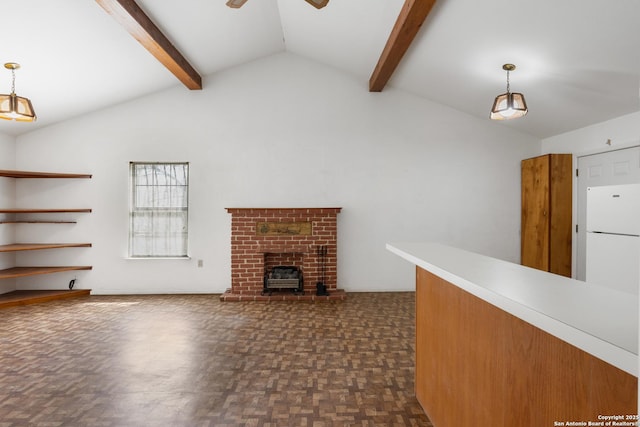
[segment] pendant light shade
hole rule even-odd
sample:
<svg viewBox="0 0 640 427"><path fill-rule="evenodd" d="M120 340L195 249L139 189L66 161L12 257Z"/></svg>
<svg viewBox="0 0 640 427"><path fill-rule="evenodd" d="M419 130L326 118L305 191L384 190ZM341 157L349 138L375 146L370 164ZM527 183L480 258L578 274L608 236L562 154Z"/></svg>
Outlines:
<svg viewBox="0 0 640 427"><path fill-rule="evenodd" d="M239 8L248 0L231 0L227 1L226 5L231 8Z"/></svg>
<svg viewBox="0 0 640 427"><path fill-rule="evenodd" d="M324 7L328 4L329 0L305 0L305 1L318 9L320 9Z"/></svg>
<svg viewBox="0 0 640 427"><path fill-rule="evenodd" d="M507 120L522 117L527 114L528 110L526 102L522 93L511 93L510 88L509 73L517 68L512 64L504 64L503 68L507 73L507 92L499 95L496 97L491 110L490 118L493 120Z"/></svg>
<svg viewBox="0 0 640 427"><path fill-rule="evenodd" d="M20 97L15 94L15 70L21 66L16 63L6 63L5 68L12 70L12 88L10 94L0 94L0 119L19 121L28 122L32 122L36 120L36 115L31 102L28 98Z"/></svg>

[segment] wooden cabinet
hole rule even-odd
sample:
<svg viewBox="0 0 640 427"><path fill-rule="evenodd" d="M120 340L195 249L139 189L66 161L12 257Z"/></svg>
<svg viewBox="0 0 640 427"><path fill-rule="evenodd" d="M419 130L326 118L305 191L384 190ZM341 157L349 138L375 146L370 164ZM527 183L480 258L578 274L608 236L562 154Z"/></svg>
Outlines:
<svg viewBox="0 0 640 427"><path fill-rule="evenodd" d="M541 156L523 160L521 166L522 205L521 212L521 264L527 266L565 276L571 277L572 251L572 183L573 170L571 154L548 154Z"/></svg>
<svg viewBox="0 0 640 427"><path fill-rule="evenodd" d="M0 224L45 223L57 224L76 223L72 220L44 219L33 219L29 217L23 217L23 215L38 214L46 214L89 213L92 209L4 209L0 208L0 214L7 214L11 217L0 218ZM76 270L91 270L92 266L17 266L0 271L0 279L4 279L53 273ZM14 243L0 246L0 253L39 250L81 247L92 247L91 243ZM91 178L91 175L83 174L56 173L0 170L0 177L11 178L44 178L48 179ZM69 287L73 286L73 280Z"/></svg>
<svg viewBox="0 0 640 427"><path fill-rule="evenodd" d="M416 271L416 317L415 396L435 427L480 426L559 426L568 420L597 422L601 414L633 415L638 413L638 378L579 348L481 299L443 278L417 266ZM478 275L486 278L501 274L498 268L484 271L478 266ZM448 278L456 275L454 271L446 270ZM509 269L509 276L518 276L518 272Z"/></svg>

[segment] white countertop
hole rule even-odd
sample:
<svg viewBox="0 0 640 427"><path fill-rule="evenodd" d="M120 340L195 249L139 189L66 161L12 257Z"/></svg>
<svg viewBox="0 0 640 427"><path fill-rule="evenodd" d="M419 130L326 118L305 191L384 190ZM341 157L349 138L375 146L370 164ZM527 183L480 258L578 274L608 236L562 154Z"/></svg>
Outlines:
<svg viewBox="0 0 640 427"><path fill-rule="evenodd" d="M387 243L387 249L414 264L440 277L491 304L637 377L638 369L638 296L568 278L436 243L409 242Z"/></svg>

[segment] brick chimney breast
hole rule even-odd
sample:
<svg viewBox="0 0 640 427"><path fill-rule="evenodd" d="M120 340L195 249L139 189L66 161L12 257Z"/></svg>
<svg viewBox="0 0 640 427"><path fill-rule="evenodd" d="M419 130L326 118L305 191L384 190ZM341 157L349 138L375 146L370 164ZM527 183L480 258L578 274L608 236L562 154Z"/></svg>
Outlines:
<svg viewBox="0 0 640 427"><path fill-rule="evenodd" d="M267 300L272 297L263 295L265 275L275 266L294 266L302 270L304 281L304 295L290 295L296 298L287 298L288 293L277 293L276 299L314 299L317 290L316 283L323 282L330 296L344 298L344 293L337 288L337 215L342 208L322 208L226 208L232 216L231 223L231 288L220 298L225 301L256 300Z"/></svg>

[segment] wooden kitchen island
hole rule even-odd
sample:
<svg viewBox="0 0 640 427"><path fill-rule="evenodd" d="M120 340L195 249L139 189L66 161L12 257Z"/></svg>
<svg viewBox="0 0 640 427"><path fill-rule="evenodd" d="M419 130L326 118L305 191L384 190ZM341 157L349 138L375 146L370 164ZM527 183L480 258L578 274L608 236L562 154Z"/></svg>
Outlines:
<svg viewBox="0 0 640 427"><path fill-rule="evenodd" d="M387 249L416 265L416 397L435 427L484 426L505 426L542 427L595 425L610 426L636 426L638 410L638 296L617 291L439 244L438 243L388 243Z"/></svg>

